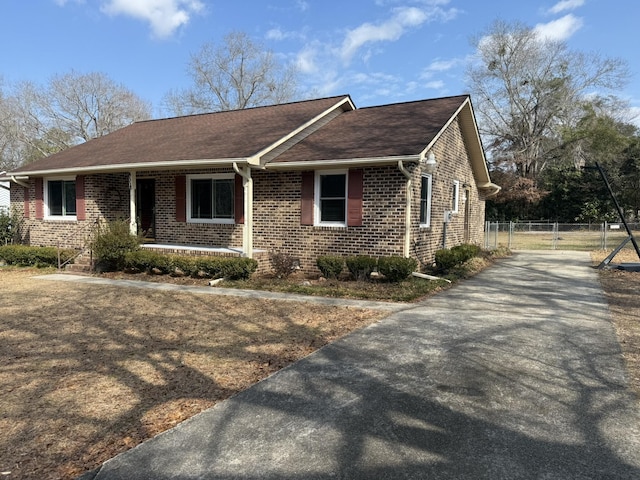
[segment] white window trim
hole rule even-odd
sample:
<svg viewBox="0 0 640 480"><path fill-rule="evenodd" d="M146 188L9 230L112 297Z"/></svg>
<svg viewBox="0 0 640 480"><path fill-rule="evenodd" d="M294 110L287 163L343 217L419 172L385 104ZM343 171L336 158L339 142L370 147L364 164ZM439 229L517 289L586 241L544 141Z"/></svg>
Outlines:
<svg viewBox="0 0 640 480"><path fill-rule="evenodd" d="M186 200L187 206L186 210L187 216L187 223L214 224L235 224L235 211L234 214L234 218L214 218L210 219L196 218L192 218L192 209L191 184L193 179L229 179L233 180L236 176L232 173L226 174L194 174L186 176ZM232 202L235 202L235 198L232 198Z"/></svg>
<svg viewBox="0 0 640 480"><path fill-rule="evenodd" d="M348 190L348 170L344 169L342 170L323 170L315 171L314 196L314 226L331 227L347 227ZM320 195L320 177L323 175L345 175L345 210L344 214L345 222L321 222Z"/></svg>
<svg viewBox="0 0 640 480"><path fill-rule="evenodd" d="M454 180L453 183L453 198L452 213L455 214L459 213L460 193L460 181L458 180Z"/></svg>
<svg viewBox="0 0 640 480"><path fill-rule="evenodd" d="M61 221L77 221L77 215L51 215L50 211L49 202L49 181L76 181L76 177L72 176L67 176L65 177L51 177L43 179L43 193L44 215L44 220Z"/></svg>
<svg viewBox="0 0 640 480"><path fill-rule="evenodd" d="M427 204L426 219L426 223L420 223L420 228L430 228L432 201L433 190L432 192L432 174L421 174L421 182L426 178L428 182L428 193ZM421 213L422 201L421 191L422 187L422 182L420 185L420 193L419 200L420 198L419 209L419 214Z"/></svg>

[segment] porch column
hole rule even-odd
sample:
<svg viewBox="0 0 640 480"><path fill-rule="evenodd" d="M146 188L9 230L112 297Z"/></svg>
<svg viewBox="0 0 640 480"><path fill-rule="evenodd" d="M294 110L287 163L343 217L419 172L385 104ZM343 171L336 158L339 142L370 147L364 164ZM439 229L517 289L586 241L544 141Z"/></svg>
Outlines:
<svg viewBox="0 0 640 480"><path fill-rule="evenodd" d="M243 255L249 258L253 258L253 181L249 164L240 169L234 161L233 168L243 179L244 207L243 243Z"/></svg>
<svg viewBox="0 0 640 480"><path fill-rule="evenodd" d="M136 171L131 171L129 179L130 201L130 233L133 235L137 235L138 232L136 214L137 210L136 199L137 201L136 190L136 184L137 180L136 175Z"/></svg>

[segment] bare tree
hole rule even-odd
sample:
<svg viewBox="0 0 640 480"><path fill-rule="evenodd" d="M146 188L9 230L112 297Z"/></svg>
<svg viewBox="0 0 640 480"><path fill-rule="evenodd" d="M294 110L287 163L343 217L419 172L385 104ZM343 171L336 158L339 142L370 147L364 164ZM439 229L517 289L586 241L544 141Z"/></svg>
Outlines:
<svg viewBox="0 0 640 480"><path fill-rule="evenodd" d="M0 97L0 154L5 165L14 166L46 156L82 142L105 135L136 121L151 118L151 105L122 85L116 83L103 73L92 73L82 74L72 71L65 74L53 76L46 86L39 86L31 82L23 82L16 85L6 95Z"/></svg>
<svg viewBox="0 0 640 480"><path fill-rule="evenodd" d="M199 51L191 56L187 71L193 82L193 86L182 91L170 91L164 98L165 109L176 115L240 109L258 106L283 103L294 99L297 95L297 73L294 67L284 65L277 61L273 53L249 38L248 34L241 32L233 32L225 36L221 46L210 43L203 45Z"/></svg>
<svg viewBox="0 0 640 480"><path fill-rule="evenodd" d="M520 176L534 179L554 157L553 153L562 143L562 130L576 125L588 104L607 104L606 93L622 86L629 76L624 61L569 50L565 42L553 41L542 37L530 28L518 23L510 24L498 21L493 24L485 34L476 38L473 43L477 49L477 61L470 66L467 73L481 132L493 162L506 164Z"/></svg>

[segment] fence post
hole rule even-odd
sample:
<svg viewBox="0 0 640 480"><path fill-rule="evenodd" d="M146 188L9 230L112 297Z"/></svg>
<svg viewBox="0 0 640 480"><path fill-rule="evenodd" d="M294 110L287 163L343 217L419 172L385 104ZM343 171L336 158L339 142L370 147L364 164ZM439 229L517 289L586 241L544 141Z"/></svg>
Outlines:
<svg viewBox="0 0 640 480"><path fill-rule="evenodd" d="M509 223L508 242L508 248L510 249L512 248L513 238L513 221L510 221Z"/></svg>
<svg viewBox="0 0 640 480"><path fill-rule="evenodd" d="M606 239L607 234L607 230L608 222L604 221L601 225L602 232L601 237L601 249L606 251L607 247L607 237Z"/></svg>
<svg viewBox="0 0 640 480"><path fill-rule="evenodd" d="M485 250L488 250L489 248L488 236L489 234L489 221L485 221L484 236L484 246Z"/></svg>
<svg viewBox="0 0 640 480"><path fill-rule="evenodd" d="M557 249L558 235L558 223L554 221L552 228L552 249L555 250Z"/></svg>

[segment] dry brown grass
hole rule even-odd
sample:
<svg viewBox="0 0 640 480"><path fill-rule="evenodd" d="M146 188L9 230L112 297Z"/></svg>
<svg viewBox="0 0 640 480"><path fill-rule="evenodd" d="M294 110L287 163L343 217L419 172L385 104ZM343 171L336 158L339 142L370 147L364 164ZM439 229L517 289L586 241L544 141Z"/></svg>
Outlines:
<svg viewBox="0 0 640 480"><path fill-rule="evenodd" d="M632 272L613 269L604 269L599 271L601 283L605 292L612 316L613 321L623 353L629 376L630 385L640 396L640 272ZM615 256L612 263L639 263L640 261L635 251L626 249ZM595 262L600 263L607 255L603 252L591 254Z"/></svg>
<svg viewBox="0 0 640 480"><path fill-rule="evenodd" d="M0 474L7 479L70 479L241 390L334 339L381 318L384 314L364 310L270 301L231 298L49 282L30 278L43 271L0 268ZM602 270L601 277L630 374L631 384L640 394L640 273ZM622 252L614 261L638 261L634 254ZM606 255L594 254L597 263Z"/></svg>
<svg viewBox="0 0 640 480"><path fill-rule="evenodd" d="M38 280L31 278L43 271L1 268L0 274L0 474L7 479L72 479L117 454L167 429L243 389L338 337L378 320L385 314L366 310L254 299L250 300L184 293L171 293Z"/></svg>

